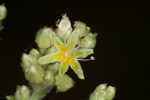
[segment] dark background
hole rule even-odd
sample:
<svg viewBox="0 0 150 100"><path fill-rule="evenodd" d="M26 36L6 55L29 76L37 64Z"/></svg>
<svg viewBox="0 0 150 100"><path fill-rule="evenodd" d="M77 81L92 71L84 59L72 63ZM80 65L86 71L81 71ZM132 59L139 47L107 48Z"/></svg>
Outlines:
<svg viewBox="0 0 150 100"><path fill-rule="evenodd" d="M34 38L37 31L44 26L50 26L55 27L55 21L60 18L62 14L66 13L70 18L72 22L76 20L80 20L86 23L90 26L93 32L99 33L97 40L97 44L95 50L95 55L96 61L85 62L81 62L83 68L86 76L86 80L82 81L77 78L71 70L69 70L69 74L70 74L75 78L76 82L74 88L64 93L56 93L54 89L44 100L88 100L89 95L95 88L98 84L103 83L107 83L116 87L117 89L117 93L114 100L135 100L139 99L144 100L149 98L149 83L148 68L150 65L150 43L149 36L150 32L149 30L150 24L149 15L149 9L145 6L135 5L127 6L126 4L120 7L115 7L105 6L101 3L97 3L93 4L90 2L73 2L68 4L64 2L53 2L50 0L32 0L28 1L18 0L8 0L10 1L1 0L0 3L4 2L8 10L8 15L4 23L5 28L0 34L0 100L4 100L6 95L10 95L14 93L17 85L27 84L27 81L25 80L23 72L20 66L21 56L23 52L28 52L30 48L35 47Z"/></svg>

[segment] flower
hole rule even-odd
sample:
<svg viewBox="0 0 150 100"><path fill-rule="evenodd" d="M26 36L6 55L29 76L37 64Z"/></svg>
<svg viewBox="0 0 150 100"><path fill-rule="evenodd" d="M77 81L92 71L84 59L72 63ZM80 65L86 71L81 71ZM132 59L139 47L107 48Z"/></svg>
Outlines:
<svg viewBox="0 0 150 100"><path fill-rule="evenodd" d="M69 67L70 66L71 68L77 75L80 79L84 79L84 76L83 71L79 62L79 60L84 58L93 53L93 49L82 48L78 48L78 45L77 47L79 36L80 30L76 29L74 29L74 30L71 34L66 42L62 42L58 36L57 37L55 33L52 33L52 37L54 41L54 45L57 49L57 52L49 54L46 55L39 58L39 63L42 64L47 64L56 62L60 62L60 65L59 72L62 76L63 75L65 74Z"/></svg>

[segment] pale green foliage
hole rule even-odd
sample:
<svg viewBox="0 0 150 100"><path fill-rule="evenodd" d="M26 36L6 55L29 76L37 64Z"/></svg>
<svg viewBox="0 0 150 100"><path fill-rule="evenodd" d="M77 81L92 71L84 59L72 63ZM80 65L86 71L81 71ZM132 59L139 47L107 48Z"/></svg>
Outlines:
<svg viewBox="0 0 150 100"><path fill-rule="evenodd" d="M114 98L115 94L115 88L111 86L107 86L107 84L100 84L99 87L98 85L92 94L91 93L90 100L112 100Z"/></svg>

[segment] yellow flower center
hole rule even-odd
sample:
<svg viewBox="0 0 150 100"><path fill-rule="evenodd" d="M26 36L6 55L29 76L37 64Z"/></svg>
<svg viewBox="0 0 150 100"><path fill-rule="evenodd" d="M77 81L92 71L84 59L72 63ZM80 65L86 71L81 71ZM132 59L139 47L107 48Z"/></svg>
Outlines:
<svg viewBox="0 0 150 100"><path fill-rule="evenodd" d="M66 46L62 45L59 45L59 51L57 55L56 54L56 58L61 60L61 62L67 65L69 65L71 62L75 57L74 53Z"/></svg>

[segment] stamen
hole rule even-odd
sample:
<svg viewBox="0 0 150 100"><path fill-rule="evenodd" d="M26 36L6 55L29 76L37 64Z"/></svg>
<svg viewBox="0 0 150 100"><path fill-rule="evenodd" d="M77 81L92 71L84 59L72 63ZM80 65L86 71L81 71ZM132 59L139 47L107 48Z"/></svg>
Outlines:
<svg viewBox="0 0 150 100"><path fill-rule="evenodd" d="M82 59L76 58L76 60L85 61L95 60L96 59L92 56L91 55L90 59Z"/></svg>
<svg viewBox="0 0 150 100"><path fill-rule="evenodd" d="M79 59L77 58L76 60L84 61L88 61L92 59Z"/></svg>

